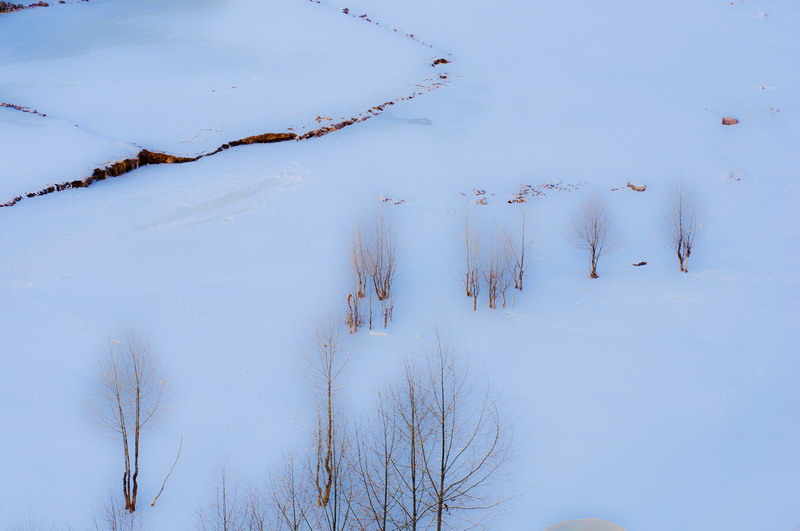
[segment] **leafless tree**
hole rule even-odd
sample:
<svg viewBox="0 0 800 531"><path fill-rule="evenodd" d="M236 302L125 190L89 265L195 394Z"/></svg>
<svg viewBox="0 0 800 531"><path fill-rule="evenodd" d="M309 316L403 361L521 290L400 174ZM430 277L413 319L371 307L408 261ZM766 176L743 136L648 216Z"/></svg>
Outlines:
<svg viewBox="0 0 800 531"><path fill-rule="evenodd" d="M495 406L486 396L479 396L467 373L447 343L437 330L434 347L428 363L426 408L430 419L432 430L423 447L425 476L432 495L431 509L437 531L448 528L464 529L465 522L475 523L483 510L497 506L503 500L494 484L498 472L509 458L509 446Z"/></svg>
<svg viewBox="0 0 800 531"><path fill-rule="evenodd" d="M523 290L523 281L529 265L527 258L527 254L530 248L533 244L528 227L526 217L526 209L527 205L525 201L519 201L521 224L520 231L517 237L513 237L510 233L505 232L504 237L507 253L510 259L511 269L515 289L519 290Z"/></svg>
<svg viewBox="0 0 800 531"><path fill-rule="evenodd" d="M137 515L137 513L121 508L122 504L120 500L115 496L109 487L107 499L103 503L99 512L95 512L93 518L93 528L97 531L141 531L143 527L141 520Z"/></svg>
<svg viewBox="0 0 800 531"><path fill-rule="evenodd" d="M324 417L320 417L317 432L317 452L318 460L315 467L314 475L317 497L317 510L313 516L313 529L323 531L343 531L351 529L355 507L355 492L353 463L350 458L351 449L349 438L343 435L339 421L334 423L334 435L331 441L327 441L327 428Z"/></svg>
<svg viewBox="0 0 800 531"><path fill-rule="evenodd" d="M244 528L248 531L269 531L283 529L272 523L272 516L269 511L269 499L258 485L252 484L247 490L245 495L243 513L244 511Z"/></svg>
<svg viewBox="0 0 800 531"><path fill-rule="evenodd" d="M382 313L384 328L388 328L388 325L393 321L394 300L393 296L391 296L383 301L382 302Z"/></svg>
<svg viewBox="0 0 800 531"><path fill-rule="evenodd" d="M112 341L106 358L100 364L100 389L97 397L90 401L92 411L98 423L121 441L123 462L122 488L125 510L133 513L136 509L140 460L140 443L143 432L154 425L162 410L165 385L147 343L137 335L133 328L127 326L123 341Z"/></svg>
<svg viewBox="0 0 800 531"><path fill-rule="evenodd" d="M507 246L501 246L496 238L494 244L488 256L486 265L484 269L483 276L486 283L489 307L491 309L497 309L497 300L501 298L503 307L505 307L506 301L506 295L508 288L512 282L510 269L511 265Z"/></svg>
<svg viewBox="0 0 800 531"><path fill-rule="evenodd" d="M379 301L384 301L390 297L393 282L397 273L397 261L395 235L390 218L382 211L375 220L365 247L367 271L372 281L374 291Z"/></svg>
<svg viewBox="0 0 800 531"><path fill-rule="evenodd" d="M364 530L388 531L400 528L401 520L398 516L399 493L401 487L395 462L399 452L400 446L398 428L393 401L386 402L383 394L378 394L376 417L366 423L359 429L356 439L356 468L359 491L358 528Z"/></svg>
<svg viewBox="0 0 800 531"><path fill-rule="evenodd" d="M430 508L428 489L425 480L425 472L423 446L429 434L425 393L417 366L412 360L406 360L405 376L400 386L394 391L393 402L395 420L397 424L397 447L393 453L393 464L400 484L397 501L400 512L399 520L401 524L398 528L413 531L424 529L424 519Z"/></svg>
<svg viewBox="0 0 800 531"><path fill-rule="evenodd" d="M669 211L669 241L672 249L678 257L680 270L688 273L688 260L696 244L701 228L701 218L695 193L682 185L677 185L674 189L670 198Z"/></svg>
<svg viewBox="0 0 800 531"><path fill-rule="evenodd" d="M335 318L329 317L318 324L314 332L313 344L306 363L310 383L314 392L317 421L315 432L315 461L313 465L313 483L316 490L316 502L319 518L315 525L330 531L344 530L352 516L352 499L351 464L348 460L349 443L339 409L337 397L342 374L350 359L352 353L343 345L339 328Z"/></svg>
<svg viewBox="0 0 800 531"><path fill-rule="evenodd" d="M373 294L381 304L381 317L385 329L393 318L394 301L392 295L392 286L397 273L397 257L394 231L390 220L385 212L381 212L366 234L361 225L356 225L350 255L350 260L353 273L353 287L347 298L346 322L351 333L356 333L366 322L371 330L374 326L375 316L373 306ZM368 306L365 312L360 301L368 297Z"/></svg>
<svg viewBox="0 0 800 531"><path fill-rule="evenodd" d="M313 531L312 518L312 509L315 502L312 498L311 487L306 469L297 462L293 454L289 453L285 457L283 467L278 473L272 474L271 483L271 508L268 512L272 517L271 530L278 531Z"/></svg>
<svg viewBox="0 0 800 531"><path fill-rule="evenodd" d="M247 517L246 501L240 494L240 488L235 478L231 478L226 460L222 461L219 465L214 477L214 494L207 507L201 508L197 514L198 529L202 531L246 531Z"/></svg>
<svg viewBox="0 0 800 531"><path fill-rule="evenodd" d="M477 239L475 245L475 255L473 259L473 269L470 280L470 293L473 303L473 310L477 312L477 303L481 290L482 285L481 278L481 272L479 266L479 261Z"/></svg>
<svg viewBox="0 0 800 531"><path fill-rule="evenodd" d="M478 232L470 225L469 216L469 204L466 210L464 231L465 265L464 271L462 278L464 284L466 296L473 299L474 310L477 310L477 300L480 289L481 276L480 267L480 240Z"/></svg>
<svg viewBox="0 0 800 531"><path fill-rule="evenodd" d="M352 286L347 296L346 320L350 333L355 333L364 325L365 319L362 309L362 301L369 293L370 297L369 312L368 316L370 328L372 328L372 312L371 295L368 284L370 277L367 252L364 244L363 231L361 225L357 224L354 230L350 253L350 262L352 274Z"/></svg>
<svg viewBox="0 0 800 531"><path fill-rule="evenodd" d="M353 273L355 279L356 295L360 299L366 297L369 277L368 266L366 252L364 245L363 230L360 224L357 224L354 231L350 260Z"/></svg>
<svg viewBox="0 0 800 531"><path fill-rule="evenodd" d="M598 278L597 271L598 262L603 255L617 246L618 242L613 235L608 210L605 202L598 196L592 196L585 201L573 217L572 228L576 244L580 248L588 250L590 254L590 278Z"/></svg>
<svg viewBox="0 0 800 531"><path fill-rule="evenodd" d="M347 298L346 317L345 321L351 334L357 333L360 328L364 325L364 317L362 313L362 309L361 302L356 292L349 293ZM370 299L369 318L369 323L371 329L372 327L372 320L371 301Z"/></svg>

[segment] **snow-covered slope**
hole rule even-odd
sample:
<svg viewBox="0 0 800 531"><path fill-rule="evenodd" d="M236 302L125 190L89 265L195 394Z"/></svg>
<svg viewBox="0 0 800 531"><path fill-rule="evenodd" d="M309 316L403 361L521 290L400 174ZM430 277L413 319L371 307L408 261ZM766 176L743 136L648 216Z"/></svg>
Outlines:
<svg viewBox="0 0 800 531"><path fill-rule="evenodd" d="M214 150L222 144L256 134L293 131L300 133L350 118L384 102L413 93L417 84L432 75L433 50L408 38L311 3L292 0L216 2L103 2L89 6L73 4L15 13L0 20L0 101L35 108L48 116L39 121L58 124L39 124L36 143L19 117L0 114L5 138L2 199L40 190L43 186L86 177L88 169L131 154L134 147L177 154L197 154ZM94 144L106 143L106 149L98 153L80 142L90 135L98 137ZM29 152L32 145L42 143L39 161L31 165ZM79 171L67 161L78 156L86 162ZM72 133L59 132L65 121L79 129Z"/></svg>
<svg viewBox="0 0 800 531"><path fill-rule="evenodd" d="M343 303L347 282L347 245L354 219L376 213L381 195L407 201L390 207L401 247L394 322L387 336L362 335L345 391L352 418L367 410L377 388L397 373L404 355L420 355L436 324L451 336L478 375L486 375L513 425L518 455L513 467L518 496L491 526L502 531L544 529L554 521L598 517L633 531L787 531L800 525L800 476L796 331L800 306L798 198L800 75L794 65L800 47L795 27L800 7L791 1L678 0L673 2L376 0L343 6L419 36L456 58L448 70L459 75L451 86L393 107L379 117L308 142L242 147L191 164L147 167L118 179L25 201L0 211L0 294L3 371L0 375L0 525L24 521L30 507L40 521L82 525L118 479L117 448L87 420L84 405L100 358L125 319L137 321L158 353L171 387L171 417L146 440L141 497L152 498L184 435L184 454L156 508L143 510L149 529L194 529L194 510L210 493L214 461L226 454L245 480L280 462L281 450L303 444L307 396L297 375L311 325L318 316ZM515 227L519 207L505 202L521 185L553 181L581 185L576 191L551 193L528 204L538 238L528 286L509 309L473 312L459 285L464 202L459 193L482 187L492 194L486 206L470 206L470 217L489 236L494 225ZM33 84L10 88L7 75L28 65L21 48L5 48L0 98L49 111L127 142L175 141L221 117L214 108L189 117L201 99L181 103L182 112L150 131L140 119L110 124L101 116L119 116L128 103L85 98L67 88L62 106L54 88ZM594 192L607 200L624 244L600 263L600 279L587 279L584 254L568 242L570 218L581 200ZM663 217L669 190L678 179L695 187L705 209L704 233L686 275L664 243ZM382 52L386 61L372 92L353 94L347 109L409 83L409 74L394 78L387 65L434 54L412 41ZM95 75L97 53L113 61L115 53L87 37L87 54L72 58L70 70L28 69L52 83ZM262 117L292 115L308 94L317 103L303 119L319 112L346 113L317 88L270 99ZM183 34L148 15L149 4L102 3L72 6L75 24L111 10L136 10L139 23ZM300 0L298 20L332 16L342 33L375 31L369 43L384 41L380 29ZM47 16L53 25L66 7L13 14L0 19L0 40ZM323 70L334 86L353 75L334 52ZM201 36L203 11L180 7ZM647 185L647 192L610 191L629 182ZM151 77L140 89L155 94L160 86ZM141 112L156 116L169 109L142 105ZM736 127L719 124L725 114L742 120ZM178 42L186 54L204 42ZM260 52L278 62L286 50ZM236 127L261 127L255 116ZM152 58L165 45L153 37ZM225 103L235 107L249 100L230 97ZM355 45L361 54L375 53L371 46ZM127 39L145 39L132 29Z"/></svg>

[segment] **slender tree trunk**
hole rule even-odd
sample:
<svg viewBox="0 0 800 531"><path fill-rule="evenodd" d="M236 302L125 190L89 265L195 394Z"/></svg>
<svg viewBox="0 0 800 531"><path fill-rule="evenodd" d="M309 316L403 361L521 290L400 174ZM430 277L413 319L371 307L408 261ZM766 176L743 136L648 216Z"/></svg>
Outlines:
<svg viewBox="0 0 800 531"><path fill-rule="evenodd" d="M136 509L136 504L138 492L139 455L139 444L141 425L141 389L137 384L136 393L135 428L134 437L134 471L132 479L132 490L131 497L130 512L134 512Z"/></svg>
<svg viewBox="0 0 800 531"><path fill-rule="evenodd" d="M439 478L439 483L437 495L437 531L441 531L443 522L444 485L446 474L446 426L443 418L442 417L441 432L440 465ZM442 398L444 398L444 389L442 385Z"/></svg>

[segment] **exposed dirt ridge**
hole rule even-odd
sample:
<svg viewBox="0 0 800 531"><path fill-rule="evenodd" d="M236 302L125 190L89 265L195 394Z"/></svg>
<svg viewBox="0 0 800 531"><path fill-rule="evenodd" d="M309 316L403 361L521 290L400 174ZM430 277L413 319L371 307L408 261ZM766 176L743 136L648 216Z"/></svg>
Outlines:
<svg viewBox="0 0 800 531"><path fill-rule="evenodd" d="M386 29L392 32L401 34L420 44L433 49L433 45L426 42L414 34L401 32L400 30L392 26L380 22L373 19L366 13L361 14L357 14L346 7L340 10L340 12L346 15L363 20L367 22ZM322 4L322 0L309 0L311 3Z"/></svg>
<svg viewBox="0 0 800 531"><path fill-rule="evenodd" d="M445 73L436 78L431 78L420 84L412 94L382 103L350 119L309 131L300 136L294 133L268 133L251 136L226 143L212 151L193 156L181 156L143 149L134 157L116 161L94 169L89 176L48 186L36 192L32 192L17 196L1 204L0 207L11 207L26 198L31 198L71 189L85 188L99 181L129 173L143 166L161 164L179 164L193 162L205 157L212 156L236 146L255 144L275 143L293 140L299 141L318 138L381 114L388 107L445 86L449 82Z"/></svg>
<svg viewBox="0 0 800 531"><path fill-rule="evenodd" d="M134 157L116 161L94 169L91 175L83 178L51 185L37 192L30 192L15 197L1 204L0 207L11 207L26 198L31 198L65 190L88 187L96 182L130 173L142 166L160 164L179 164L193 162L202 158L215 155L233 147L244 145L282 142L292 140L300 141L318 138L379 115L389 107L443 87L449 84L450 74L440 72L437 76L429 78L415 84L416 88L412 93L377 105L348 119L312 130L299 135L291 132L281 133L267 133L251 136L226 143L212 151L191 156L181 156L143 149ZM1 102L0 107L5 107L46 117L47 115L34 109L9 103ZM353 15L352 16L395 32L397 29L370 19L367 15ZM449 64L451 61L441 58L434 58L431 66L435 68L439 65ZM433 48L433 46L419 39L414 34L405 34L405 36L427 47ZM340 12L349 16L349 10L345 8ZM320 0L309 0L314 3L321 4Z"/></svg>
<svg viewBox="0 0 800 531"><path fill-rule="evenodd" d="M9 13L31 8L40 7L49 7L49 4L43 1L38 2L25 5L26 4L16 4L4 1L0 1L0 14Z"/></svg>
<svg viewBox="0 0 800 531"><path fill-rule="evenodd" d="M7 102L0 102L0 107L14 109L22 112L34 114L42 117L46 117L47 115L38 111L35 109L15 104Z"/></svg>

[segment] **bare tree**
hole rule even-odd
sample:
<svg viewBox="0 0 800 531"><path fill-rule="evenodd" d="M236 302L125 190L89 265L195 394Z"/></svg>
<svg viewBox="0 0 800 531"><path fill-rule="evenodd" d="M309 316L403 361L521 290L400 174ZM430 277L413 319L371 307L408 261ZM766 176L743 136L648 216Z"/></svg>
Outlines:
<svg viewBox="0 0 800 531"><path fill-rule="evenodd" d="M311 515L314 502L312 498L307 470L298 464L293 454L289 453L285 457L282 471L272 474L271 483L271 507L268 512L272 517L272 523L270 529L277 531L294 531L313 530Z"/></svg>
<svg viewBox="0 0 800 531"><path fill-rule="evenodd" d="M502 300L503 307L505 307L507 290L511 283L510 260L507 246L501 246L496 238L489 254L483 274L486 283L489 308L496 309L498 298Z"/></svg>
<svg viewBox="0 0 800 531"><path fill-rule="evenodd" d="M312 348L306 359L310 383L314 392L317 417L317 426L315 432L315 461L313 465L313 483L316 490L316 506L321 509L320 519L314 524L330 531L337 531L345 529L352 515L352 489L350 464L347 459L349 445L339 409L337 395L342 374L350 359L352 353L343 346L341 339L340 330L335 318L331 316L318 324L314 332Z"/></svg>
<svg viewBox="0 0 800 531"><path fill-rule="evenodd" d="M366 246L366 261L368 273L372 280L374 291L379 301L386 301L390 296L393 282L397 273L397 262L395 236L391 221L383 211L375 221Z"/></svg>
<svg viewBox="0 0 800 531"><path fill-rule="evenodd" d="M572 225L573 233L577 247L590 251L590 278L598 278L597 271L597 266L600 259L604 254L615 248L618 244L611 231L610 220L606 203L598 196L592 196L583 203L573 218Z"/></svg>
<svg viewBox="0 0 800 531"><path fill-rule="evenodd" d="M136 509L140 460L140 443L143 432L154 425L163 407L162 399L165 387L147 343L139 337L131 327L126 327L123 341L114 341L100 367L100 389L97 397L90 402L92 411L98 423L121 441L123 462L122 488L125 510L133 513Z"/></svg>
<svg viewBox="0 0 800 531"><path fill-rule="evenodd" d="M468 204L465 216L464 238L465 258L465 266L462 278L464 284L466 296L473 299L474 310L477 310L477 300L480 289L480 240L477 231L470 225L469 218L469 206Z"/></svg>
<svg viewBox="0 0 800 531"><path fill-rule="evenodd" d="M109 486L107 499L103 503L99 512L94 512L93 521L93 526L96 531L141 531L143 527L141 520L136 513L121 508L121 501L113 493Z"/></svg>
<svg viewBox="0 0 800 531"><path fill-rule="evenodd" d="M197 514L198 529L202 531L246 531L247 511L245 502L240 495L239 487L235 478L231 479L226 461L222 461L219 465L214 478L214 494L208 506L200 509Z"/></svg>
<svg viewBox="0 0 800 531"><path fill-rule="evenodd" d="M334 431L331 440L327 440L328 430L325 418L320 414L317 431L317 462L314 470L317 498L317 510L313 517L313 529L324 531L345 531L351 529L355 514L355 492L353 464L350 459L350 440L343 433L341 422L334 422L333 427Z"/></svg>
<svg viewBox="0 0 800 531"><path fill-rule="evenodd" d="M528 251L533 244L527 224L526 215L526 199L516 201L520 204L520 209L521 225L519 234L516 238L506 231L504 235L505 243L511 266L511 275L513 279L515 289L522 291L524 278L527 271L528 265L527 255Z"/></svg>
<svg viewBox="0 0 800 531"><path fill-rule="evenodd" d="M269 499L257 485L253 484L248 489L245 496L244 505L244 528L248 531L270 531L274 529L283 529L270 523L272 515L269 512Z"/></svg>
<svg viewBox="0 0 800 531"><path fill-rule="evenodd" d="M476 267L470 280L471 289L471 295L473 302L473 310L477 312L477 303L481 290L481 276L480 271L477 267L478 262L476 257L475 263Z"/></svg>
<svg viewBox="0 0 800 531"><path fill-rule="evenodd" d="M361 495L359 501L359 529L386 531L400 528L397 512L400 485L395 464L399 447L399 438L397 420L391 402L387 404L383 395L378 393L376 417L361 427L356 438L356 471Z"/></svg>
<svg viewBox="0 0 800 531"><path fill-rule="evenodd" d="M677 185L674 189L670 198L668 230L670 246L678 257L680 270L688 274L688 260L695 246L701 229L700 212L697 205L696 195L682 185Z"/></svg>
<svg viewBox="0 0 800 531"><path fill-rule="evenodd" d="M382 302L382 316L383 320L384 328L388 328L389 323L391 323L393 319L394 302L394 298L395 297L391 296L383 301Z"/></svg>
<svg viewBox="0 0 800 531"><path fill-rule="evenodd" d="M357 333L359 329L364 325L364 318L362 311L361 303L356 291L355 291L348 294L347 300L346 315L345 321L351 334ZM370 301L369 322L370 328L372 328L372 320L371 299Z"/></svg>
<svg viewBox="0 0 800 531"><path fill-rule="evenodd" d="M354 232L350 260L353 273L355 278L356 292L356 296L360 299L365 297L367 292L367 285L369 277L367 258L363 238L363 229L360 224L356 224Z"/></svg>
<svg viewBox="0 0 800 531"><path fill-rule="evenodd" d="M426 408L431 422L431 432L423 446L425 476L431 492L431 507L436 531L460 525L463 530L466 521L473 525L481 517L482 511L496 506L503 500L494 484L498 472L508 459L509 447L495 404L485 396L475 395L476 389L454 353L437 330L434 347L428 363Z"/></svg>
<svg viewBox="0 0 800 531"><path fill-rule="evenodd" d="M368 283L370 279L369 267L367 261L367 255L364 243L362 225L357 224L354 231L350 254L350 261L352 273L352 287L347 297L347 303L346 320L350 333L356 333L360 327L364 325L365 317L362 312L362 306L361 302L369 293L370 297L369 312L369 324L372 329L372 313L371 294Z"/></svg>
<svg viewBox="0 0 800 531"><path fill-rule="evenodd" d="M381 212L366 235L361 225L356 225L350 255L350 260L353 273L353 290L348 294L346 320L351 334L356 332L367 322L371 330L374 325L373 294L381 304L381 318L386 329L393 318L394 301L392 295L392 286L397 273L397 261L395 237L391 222L385 212ZM366 314L362 311L361 300L368 297L368 306Z"/></svg>
<svg viewBox="0 0 800 531"><path fill-rule="evenodd" d="M393 465L399 478L398 507L400 511L400 528L412 531L423 529L424 519L430 508L429 493L425 480L425 474L423 445L429 434L425 396L425 390L421 384L418 366L408 359L405 366L405 376L401 386L394 391L393 404L397 426L398 446L393 453Z"/></svg>

